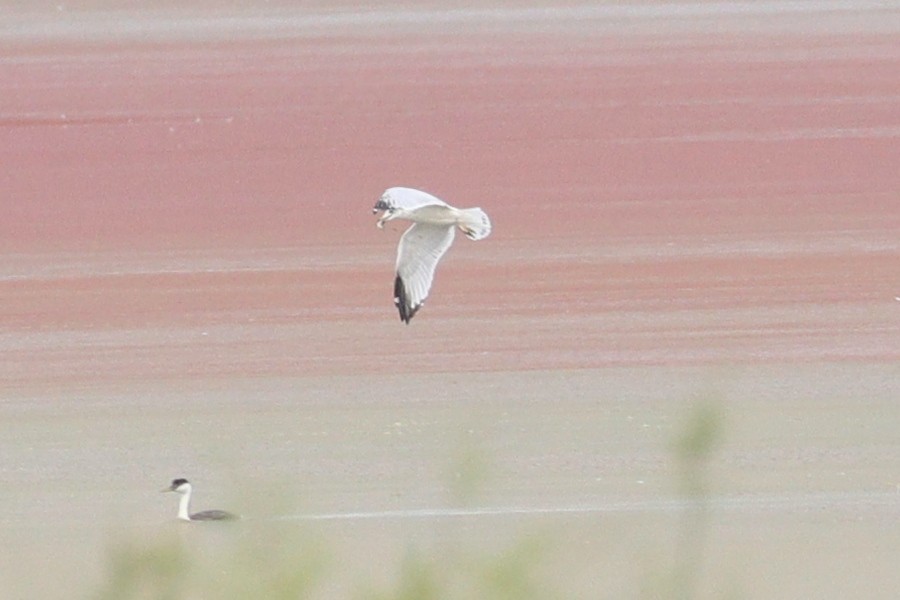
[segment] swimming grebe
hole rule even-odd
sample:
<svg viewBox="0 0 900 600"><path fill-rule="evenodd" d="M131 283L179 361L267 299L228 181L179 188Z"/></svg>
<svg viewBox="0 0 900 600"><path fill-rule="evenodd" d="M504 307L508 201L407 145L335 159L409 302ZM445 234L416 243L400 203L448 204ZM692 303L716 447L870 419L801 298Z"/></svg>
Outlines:
<svg viewBox="0 0 900 600"><path fill-rule="evenodd" d="M233 520L239 519L239 516L229 512L220 510L210 510L192 514L189 513L189 508L192 491L192 486L188 480L183 478L179 478L172 481L171 486L160 491L165 492L174 492L181 495L178 513L178 518L185 521Z"/></svg>

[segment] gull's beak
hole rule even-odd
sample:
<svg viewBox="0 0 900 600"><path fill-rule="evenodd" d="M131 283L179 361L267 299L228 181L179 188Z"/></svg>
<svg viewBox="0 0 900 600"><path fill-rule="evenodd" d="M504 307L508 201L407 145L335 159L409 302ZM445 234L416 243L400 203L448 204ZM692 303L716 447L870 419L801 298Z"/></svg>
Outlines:
<svg viewBox="0 0 900 600"><path fill-rule="evenodd" d="M391 218L393 214L393 210L389 204L385 202L383 198L377 201L373 208L373 214L377 214L379 211L383 211L376 224L379 229L383 228L385 222Z"/></svg>
<svg viewBox="0 0 900 600"><path fill-rule="evenodd" d="M160 490L160 493L172 492L175 489L171 486L165 488Z"/></svg>

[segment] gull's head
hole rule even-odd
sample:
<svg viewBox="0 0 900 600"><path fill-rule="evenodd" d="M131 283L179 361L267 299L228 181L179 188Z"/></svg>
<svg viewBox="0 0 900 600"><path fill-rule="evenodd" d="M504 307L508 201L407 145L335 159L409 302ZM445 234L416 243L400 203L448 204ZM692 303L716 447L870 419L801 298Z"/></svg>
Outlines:
<svg viewBox="0 0 900 600"><path fill-rule="evenodd" d="M390 195L386 191L379 199L375 204L373 208L373 215L379 211L389 211L392 207Z"/></svg>
<svg viewBox="0 0 900 600"><path fill-rule="evenodd" d="M180 494L186 494L191 491L191 485L187 479L179 478L172 481L169 487L163 489L162 492L174 492Z"/></svg>
<svg viewBox="0 0 900 600"><path fill-rule="evenodd" d="M392 219L395 208L390 196L389 191L386 191L375 204L373 208L373 214L377 214L379 211L383 211L383 213L376 224L379 229L383 228L385 222Z"/></svg>

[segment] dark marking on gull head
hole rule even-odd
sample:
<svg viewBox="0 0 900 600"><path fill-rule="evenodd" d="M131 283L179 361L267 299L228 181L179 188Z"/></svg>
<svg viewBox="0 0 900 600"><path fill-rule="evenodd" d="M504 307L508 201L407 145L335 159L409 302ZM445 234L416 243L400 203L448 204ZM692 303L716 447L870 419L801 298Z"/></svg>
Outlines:
<svg viewBox="0 0 900 600"><path fill-rule="evenodd" d="M373 208L373 215L379 211L388 211L392 208L390 204L383 197L378 200L375 204Z"/></svg>

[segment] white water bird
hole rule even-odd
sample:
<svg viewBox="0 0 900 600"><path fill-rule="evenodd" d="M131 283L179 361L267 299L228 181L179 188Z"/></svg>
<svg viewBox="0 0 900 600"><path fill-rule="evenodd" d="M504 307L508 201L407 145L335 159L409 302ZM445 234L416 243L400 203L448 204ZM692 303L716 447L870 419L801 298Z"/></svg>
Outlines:
<svg viewBox="0 0 900 600"><path fill-rule="evenodd" d="M456 226L472 240L481 240L491 233L491 223L486 213L480 208L458 209L423 191L402 187L393 187L386 190L375 204L372 212L384 211L376 223L379 228L383 228L385 222L396 219L404 219L414 222L401 237L398 248L394 289L394 301L399 311L401 321L408 323L420 308L429 294L437 264L453 242Z"/></svg>
<svg viewBox="0 0 900 600"><path fill-rule="evenodd" d="M179 504L178 518L185 521L236 520L240 518L238 515L221 510L211 510L203 511L198 513L190 514L189 509L192 492L192 486L187 479L180 478L172 481L171 485L160 491L165 492L175 492L181 496Z"/></svg>

